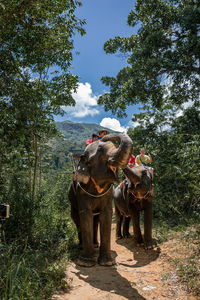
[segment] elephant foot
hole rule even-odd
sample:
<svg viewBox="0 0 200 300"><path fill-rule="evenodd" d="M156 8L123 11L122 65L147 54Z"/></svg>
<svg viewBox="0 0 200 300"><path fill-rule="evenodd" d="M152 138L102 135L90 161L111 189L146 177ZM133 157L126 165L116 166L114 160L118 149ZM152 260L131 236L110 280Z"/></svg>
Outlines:
<svg viewBox="0 0 200 300"><path fill-rule="evenodd" d="M145 242L144 247L146 250L150 250L155 248L157 246L156 241L155 243L152 239L151 241Z"/></svg>
<svg viewBox="0 0 200 300"><path fill-rule="evenodd" d="M142 241L141 243L137 243L137 247L144 247L144 243Z"/></svg>
<svg viewBox="0 0 200 300"><path fill-rule="evenodd" d="M99 243L97 242L95 243L94 244L94 248L99 248Z"/></svg>
<svg viewBox="0 0 200 300"><path fill-rule="evenodd" d="M104 266L112 266L116 263L115 262L111 257L99 257L98 260L99 265Z"/></svg>
<svg viewBox="0 0 200 300"><path fill-rule="evenodd" d="M138 239L135 238L136 243L137 247L143 247L144 246L144 242L142 238Z"/></svg>
<svg viewBox="0 0 200 300"><path fill-rule="evenodd" d="M129 232L122 235L124 236L122 237L127 238L131 238L131 236Z"/></svg>
<svg viewBox="0 0 200 300"><path fill-rule="evenodd" d="M120 234L116 234L116 240L122 239L124 237Z"/></svg>
<svg viewBox="0 0 200 300"><path fill-rule="evenodd" d="M91 267L95 265L96 263L96 261L92 258L82 257L82 256L75 262L80 266L87 267Z"/></svg>

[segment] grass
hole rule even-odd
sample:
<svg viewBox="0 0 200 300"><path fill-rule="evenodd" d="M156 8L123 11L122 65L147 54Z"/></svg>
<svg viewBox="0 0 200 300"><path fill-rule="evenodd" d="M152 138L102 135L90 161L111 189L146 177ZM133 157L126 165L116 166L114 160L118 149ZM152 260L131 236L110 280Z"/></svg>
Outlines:
<svg viewBox="0 0 200 300"><path fill-rule="evenodd" d="M180 282L185 285L188 291L191 292L196 295L200 295L200 225L198 224L187 229L182 235L182 237L184 241L188 246L190 250L190 255L183 260L177 262L177 273L180 279Z"/></svg>
<svg viewBox="0 0 200 300"><path fill-rule="evenodd" d="M189 226L183 225L179 225L173 228L169 224L161 223L160 226L156 225L155 228L155 234L157 239L160 244L170 239L177 239L177 246L179 243L181 252L185 254L183 259L183 254L173 258L168 261L174 266L175 270L174 275L182 286L190 293L194 295L200 295L200 224L194 224ZM169 274L164 274L162 279L167 280L171 275Z"/></svg>
<svg viewBox="0 0 200 300"><path fill-rule="evenodd" d="M66 263L68 259L67 255L63 255L59 260L54 260L51 255L51 248L49 252L39 249L34 249L29 246L23 248L15 242L8 245L4 244L0 244L0 263L1 267L0 272L0 299L4 300L33 299L48 299L56 290L65 289L67 288L67 283L63 279L65 276L64 270L65 272Z"/></svg>
<svg viewBox="0 0 200 300"><path fill-rule="evenodd" d="M53 222L48 227L39 222L34 229L32 240L31 242L26 240L18 239L13 242L4 240L0 244L0 300L28 300L32 299L36 300L51 299L52 294L56 293L61 290L67 291L69 287L65 279L65 271L67 263L70 259L77 256L78 250L75 228L71 220L67 217Z"/></svg>

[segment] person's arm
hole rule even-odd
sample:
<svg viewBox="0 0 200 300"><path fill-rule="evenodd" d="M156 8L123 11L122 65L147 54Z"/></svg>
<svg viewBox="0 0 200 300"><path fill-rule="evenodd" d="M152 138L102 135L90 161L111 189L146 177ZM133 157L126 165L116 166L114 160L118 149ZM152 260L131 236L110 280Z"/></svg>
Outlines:
<svg viewBox="0 0 200 300"><path fill-rule="evenodd" d="M135 164L136 163L139 167L141 164L141 162L139 156L136 156Z"/></svg>
<svg viewBox="0 0 200 300"><path fill-rule="evenodd" d="M152 158L149 152L148 155L150 164L151 162L152 164Z"/></svg>

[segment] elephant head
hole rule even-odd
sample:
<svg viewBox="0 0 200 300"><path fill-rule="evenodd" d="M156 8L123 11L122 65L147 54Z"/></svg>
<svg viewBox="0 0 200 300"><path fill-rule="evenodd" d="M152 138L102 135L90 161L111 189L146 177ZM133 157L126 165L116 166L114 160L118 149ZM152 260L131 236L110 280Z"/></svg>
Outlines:
<svg viewBox="0 0 200 300"><path fill-rule="evenodd" d="M124 174L126 175L129 180L128 183L128 194L130 195L130 199L136 199L140 200L142 199L146 199L153 195L152 181L152 177L151 168L142 166L138 166L138 167L131 168L127 167L123 169Z"/></svg>
<svg viewBox="0 0 200 300"><path fill-rule="evenodd" d="M118 180L117 176L116 171L118 167L125 168L129 160L132 150L132 142L130 138L125 134L110 134L105 136L100 140L92 143L87 146L84 153L81 157L77 170L77 181L87 184L90 179L97 183L100 185L106 183L112 183ZM118 142L118 145L115 143Z"/></svg>

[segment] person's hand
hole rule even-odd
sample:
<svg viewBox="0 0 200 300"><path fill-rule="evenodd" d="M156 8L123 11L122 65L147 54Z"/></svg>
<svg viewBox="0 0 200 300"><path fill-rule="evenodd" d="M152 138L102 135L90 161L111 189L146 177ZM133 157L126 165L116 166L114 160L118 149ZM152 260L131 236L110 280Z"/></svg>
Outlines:
<svg viewBox="0 0 200 300"><path fill-rule="evenodd" d="M150 160L150 163L152 163L152 158L150 153L148 153L148 156Z"/></svg>

